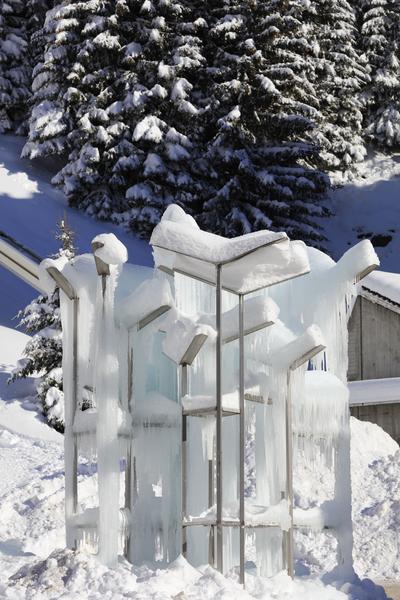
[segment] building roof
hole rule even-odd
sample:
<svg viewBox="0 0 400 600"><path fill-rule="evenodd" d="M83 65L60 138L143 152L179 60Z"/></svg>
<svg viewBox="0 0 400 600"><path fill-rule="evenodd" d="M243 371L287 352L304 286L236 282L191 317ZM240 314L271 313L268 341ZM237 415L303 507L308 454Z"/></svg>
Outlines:
<svg viewBox="0 0 400 600"><path fill-rule="evenodd" d="M375 271L368 275L363 282L362 289L362 295L372 302L375 302L397 312L400 312L400 274L381 271Z"/></svg>

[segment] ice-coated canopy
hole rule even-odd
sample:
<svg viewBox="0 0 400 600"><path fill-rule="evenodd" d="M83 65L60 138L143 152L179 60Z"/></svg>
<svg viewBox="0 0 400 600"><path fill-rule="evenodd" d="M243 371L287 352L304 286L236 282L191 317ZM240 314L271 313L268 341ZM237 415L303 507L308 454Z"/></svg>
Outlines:
<svg viewBox="0 0 400 600"><path fill-rule="evenodd" d="M290 242L285 232L259 231L230 239L203 231L198 226L195 221L178 206L172 204L165 212L160 222L153 231L150 242L153 247L154 260L157 267L172 271L177 271L214 284L216 280L216 265L222 265L222 287L236 293L246 294L308 272L309 266L305 245L301 242Z"/></svg>

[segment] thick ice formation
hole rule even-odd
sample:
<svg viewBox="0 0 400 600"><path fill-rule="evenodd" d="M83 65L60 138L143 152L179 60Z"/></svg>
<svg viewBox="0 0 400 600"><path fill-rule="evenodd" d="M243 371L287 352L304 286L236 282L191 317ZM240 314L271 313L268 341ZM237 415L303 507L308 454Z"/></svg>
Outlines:
<svg viewBox="0 0 400 600"><path fill-rule="evenodd" d="M239 399L240 349L244 349L245 435L255 437L254 452L255 485L247 490L245 513L248 543L260 573L270 575L284 566L281 552L284 534L291 527L290 486L290 413L292 417L295 477L302 477L302 465L325 464L335 473L332 492L323 505L316 502L311 512L296 513L302 524L315 528L333 524L338 541L338 561L343 573L351 575L351 544L348 397L346 386L347 320L352 299L357 293L354 281L376 265L376 255L367 241L345 254L337 264L323 253L287 239L286 234L259 232L229 240L201 231L193 219L177 206L170 205L152 236L156 265L169 273L165 275L125 264L126 250L112 235L95 237L95 256L84 255L57 266L79 297L77 353L77 410L66 410L67 436L84 448L86 437L99 465L99 506L96 515L75 515L71 522L96 531L102 561L115 566L121 534L121 508L127 516L125 553L132 562L171 562L181 550L180 466L182 409L186 428L186 517L191 520L214 519L216 496L216 426L217 389L216 366L216 287L216 264L222 265L222 313L221 318L222 362L220 386L224 414L221 427L222 514L236 522L239 517ZM65 387L68 403L73 397L71 364L76 347L69 336L75 321L71 302L61 293L65 345ZM207 563L214 533L207 527L186 527L188 555L193 564ZM238 564L238 528L227 528L223 535L224 572ZM244 341L239 344L239 294L247 294L266 287L244 301ZM124 509L119 502L120 460L126 469ZM98 258L109 265L109 274L97 275ZM186 358L195 339L197 355ZM67 490L70 514L73 488ZM186 379L178 380L183 363ZM66 461L74 462L70 446ZM269 519L271 528L260 527Z"/></svg>

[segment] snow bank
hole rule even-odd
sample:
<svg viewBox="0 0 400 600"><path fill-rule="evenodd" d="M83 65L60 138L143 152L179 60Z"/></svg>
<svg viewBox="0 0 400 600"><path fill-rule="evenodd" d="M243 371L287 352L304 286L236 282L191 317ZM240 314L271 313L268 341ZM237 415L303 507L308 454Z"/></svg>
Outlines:
<svg viewBox="0 0 400 600"><path fill-rule="evenodd" d="M209 566L198 569L194 568L181 556L167 568L154 571L146 567L136 568L121 559L116 569L112 570L99 564L94 558L82 553L68 550L56 550L48 558L23 567L11 577L9 586L3 590L3 598L17 600L62 598L85 600L128 598L135 600L214 600L249 600L254 597L260 600L362 600L384 600L386 596L381 588L368 581L345 585L339 590L318 580L308 578L292 580L283 572L270 579L264 579L249 574L247 587L244 591L237 581L237 576L234 572L228 577L223 576Z"/></svg>
<svg viewBox="0 0 400 600"><path fill-rule="evenodd" d="M354 546L353 554L355 571L361 577L369 577L375 579L398 579L400 575L400 549L398 543L400 528L400 451L397 443L377 425L351 418L352 507ZM296 536L298 567L301 572L321 573L329 571L332 567L332 557L336 550L334 539L326 536L297 532ZM326 467L314 464L310 468L305 467L308 476L301 479L295 478L296 505L302 508L312 508L309 502L317 497L322 504L327 498L334 483Z"/></svg>

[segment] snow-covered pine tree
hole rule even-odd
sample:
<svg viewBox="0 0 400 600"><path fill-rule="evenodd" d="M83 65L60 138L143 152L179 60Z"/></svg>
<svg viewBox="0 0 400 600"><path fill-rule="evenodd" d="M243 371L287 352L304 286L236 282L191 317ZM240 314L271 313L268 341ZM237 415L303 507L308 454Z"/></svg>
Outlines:
<svg viewBox="0 0 400 600"><path fill-rule="evenodd" d="M51 425L59 431L63 431L64 423L64 411L62 385L62 371L61 367L62 355L61 322L59 304L59 293L57 289L53 294L48 296L40 295L24 309L18 313L19 326L24 328L28 334L32 335L24 350L25 357L20 360L12 376L11 381L37 374L41 375L37 390L37 396L41 405L42 411ZM69 259L73 258L75 253L73 233L64 217L58 224L56 238L60 243L61 247L56 256L64 255Z"/></svg>
<svg viewBox="0 0 400 600"><path fill-rule="evenodd" d="M257 2L216 0L208 3L212 20L207 50L212 100L213 127L208 127L209 140L205 140L208 162L216 180L217 191L205 204L202 221L208 229L229 236L237 235L262 228L286 230L291 237L303 239L310 243L319 244L324 239L314 218L325 213L321 203L327 190L328 180L315 166L319 150L307 139L313 127L312 117L318 114L315 106L318 102L306 73L306 59L298 56L298 43L302 44L300 37L296 37L302 26L301 21L286 12L291 2Z"/></svg>
<svg viewBox="0 0 400 600"><path fill-rule="evenodd" d="M70 141L69 134L75 130L78 119L77 114L85 99L77 86L85 75L78 55L83 48L84 40L83 33L87 24L100 13L105 2L101 0L78 1L74 0L64 0L47 12L43 29L45 44L43 61L37 64L33 71L32 89L33 93L33 103L30 120L28 140L23 150L23 156L31 158L56 154L65 155L70 149Z"/></svg>
<svg viewBox="0 0 400 600"><path fill-rule="evenodd" d="M400 149L400 7L400 3L392 0L362 0L360 5L361 17L361 46L365 53L370 72L370 81L365 93L367 104L365 123L365 129L366 139L386 149Z"/></svg>
<svg viewBox="0 0 400 600"><path fill-rule="evenodd" d="M30 95L30 75L27 30L26 5L24 0L1 0L0 5L0 132L17 128L24 119L27 106L27 101Z"/></svg>
<svg viewBox="0 0 400 600"><path fill-rule="evenodd" d="M359 52L355 5L345 0L322 0L315 4L316 9L315 26L315 39L319 46L319 63L316 75L316 88L320 103L320 108L324 122L316 129L315 138L322 148L321 155L326 169L332 171L342 171L346 176L353 170L356 163L362 161L366 154L365 144L362 137L363 115L362 92L368 80L366 62Z"/></svg>
<svg viewBox="0 0 400 600"><path fill-rule="evenodd" d="M117 143L106 153L113 161L110 185L115 198L122 198L124 209L120 215L114 214L114 219L125 224L142 237L148 236L167 205L175 201L190 210L203 185L197 175L198 164L195 160L197 132L201 126L203 106L197 90L198 71L204 65L200 35L204 31L205 21L201 18L191 19L193 12L190 2L155 0L119 0L117 9L121 15L125 40L121 61L121 72L118 86L123 92L121 98L109 107L108 113L118 120L122 135Z"/></svg>
<svg viewBox="0 0 400 600"><path fill-rule="evenodd" d="M73 92L79 99L79 107L76 113L76 121L68 136L68 145L71 150L67 165L52 181L62 187L70 203L83 209L100 219L109 219L113 211L117 210L116 199L110 191L109 183L111 166L107 152L116 145L127 126L118 120L118 116L107 110L116 99L118 93L124 93L118 87L121 46L121 24L116 9L115 2L102 2L95 14L88 14L81 35L82 40L73 69L75 75Z"/></svg>
<svg viewBox="0 0 400 600"><path fill-rule="evenodd" d="M59 4L61 0L26 0L27 29L29 48L29 61L32 69L39 63L43 61L44 52L46 40L44 29L46 14L55 4Z"/></svg>

